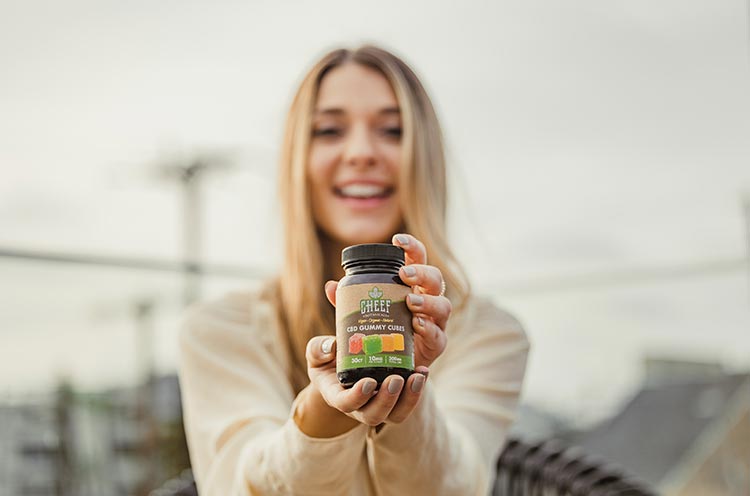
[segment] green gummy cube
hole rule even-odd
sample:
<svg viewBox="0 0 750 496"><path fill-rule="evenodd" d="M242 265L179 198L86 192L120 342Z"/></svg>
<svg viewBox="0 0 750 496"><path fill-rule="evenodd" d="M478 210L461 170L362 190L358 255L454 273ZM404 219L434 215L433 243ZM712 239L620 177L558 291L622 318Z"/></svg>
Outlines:
<svg viewBox="0 0 750 496"><path fill-rule="evenodd" d="M381 353L383 348L382 341L380 335L369 335L371 336L366 336L362 339L363 347L364 351L366 355L372 355L376 354Z"/></svg>

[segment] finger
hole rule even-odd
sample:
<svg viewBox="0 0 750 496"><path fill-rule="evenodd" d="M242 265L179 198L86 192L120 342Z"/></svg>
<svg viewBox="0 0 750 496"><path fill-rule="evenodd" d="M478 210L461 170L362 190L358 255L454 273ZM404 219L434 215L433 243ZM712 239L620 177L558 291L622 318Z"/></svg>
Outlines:
<svg viewBox="0 0 750 496"><path fill-rule="evenodd" d="M441 329L445 329L447 322L452 310L452 306L449 300L443 296L435 296L423 294L417 294L411 293L407 295L407 306L415 316L426 316L433 320Z"/></svg>
<svg viewBox="0 0 750 496"><path fill-rule="evenodd" d="M399 274L403 282L407 285L421 289L420 293L424 293L437 296L442 291L443 277L441 271L436 267L428 265L418 264L412 264L401 267Z"/></svg>
<svg viewBox="0 0 750 496"><path fill-rule="evenodd" d="M423 375L427 378L429 378L430 371L428 366L417 366L414 371L415 373L419 373Z"/></svg>
<svg viewBox="0 0 750 496"><path fill-rule="evenodd" d="M424 244L411 235L401 233L393 236L392 241L393 244L402 248L405 253L405 264L408 265L416 263L419 264L427 264L427 256Z"/></svg>
<svg viewBox="0 0 750 496"><path fill-rule="evenodd" d="M307 366L316 368L321 367L333 361L336 353L336 339L332 336L315 336L308 341L306 352Z"/></svg>
<svg viewBox="0 0 750 496"><path fill-rule="evenodd" d="M394 423L400 423L407 419L417 405L421 396L427 378L425 374L415 372L409 378L406 383L402 393L387 420Z"/></svg>
<svg viewBox="0 0 750 496"><path fill-rule="evenodd" d="M336 305L336 292L338 285L337 281L330 280L325 283L324 290L327 297L330 303L335 307Z"/></svg>
<svg viewBox="0 0 750 496"><path fill-rule="evenodd" d="M403 388L405 382L402 376L396 375L391 375L384 380L378 392L364 407L359 410L359 419L364 423L371 426L376 426L383 422L387 419L396 403Z"/></svg>
<svg viewBox="0 0 750 496"><path fill-rule="evenodd" d="M330 406L348 414L356 411L363 407L376 394L377 380L370 378L364 378L358 381L351 389L344 389L335 377L335 373L320 379L320 383L315 386L319 388L324 399Z"/></svg>
<svg viewBox="0 0 750 496"><path fill-rule="evenodd" d="M447 335L437 324L430 320L418 316L413 318L413 327L415 334L423 338L422 345L428 350L438 355L444 351L447 345Z"/></svg>

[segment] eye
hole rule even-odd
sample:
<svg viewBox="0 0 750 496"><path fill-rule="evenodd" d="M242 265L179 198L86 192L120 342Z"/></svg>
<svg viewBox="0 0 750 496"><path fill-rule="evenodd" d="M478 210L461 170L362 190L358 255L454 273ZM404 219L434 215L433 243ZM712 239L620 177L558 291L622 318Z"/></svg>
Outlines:
<svg viewBox="0 0 750 496"><path fill-rule="evenodd" d="M391 127L386 127L382 129L382 133L388 137L399 138L402 136L402 128L399 126L393 126Z"/></svg>
<svg viewBox="0 0 750 496"><path fill-rule="evenodd" d="M326 137L341 136L342 132L341 128L335 127L324 127L320 128L315 128L313 131L313 137Z"/></svg>

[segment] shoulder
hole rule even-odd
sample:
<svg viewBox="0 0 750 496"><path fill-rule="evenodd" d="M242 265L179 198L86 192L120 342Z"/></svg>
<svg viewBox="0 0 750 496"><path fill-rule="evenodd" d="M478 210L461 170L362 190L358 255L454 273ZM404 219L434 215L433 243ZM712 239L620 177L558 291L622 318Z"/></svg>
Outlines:
<svg viewBox="0 0 750 496"><path fill-rule="evenodd" d="M445 372L450 370L453 375L463 376L463 373L482 374L495 380L523 377L526 360L531 347L523 325L513 314L494 303L490 298L472 295L460 305L457 305L449 320L446 332L448 336L447 346L441 357L431 366L431 372L445 382Z"/></svg>
<svg viewBox="0 0 750 496"><path fill-rule="evenodd" d="M458 335L468 333L486 335L501 336L506 339L525 343L527 347L529 342L524 326L515 315L493 302L489 297L480 295L472 295L461 307L456 310L449 324L449 333Z"/></svg>
<svg viewBox="0 0 750 496"><path fill-rule="evenodd" d="M505 328L525 335L524 327L518 318L513 314L495 303L490 298L483 296L475 297L476 303L476 318L479 323L485 323L491 325Z"/></svg>
<svg viewBox="0 0 750 496"><path fill-rule="evenodd" d="M256 288L230 292L214 300L194 304L185 311L180 325L180 340L183 345L191 343L209 347L216 345L225 346L257 339L271 344L274 338L274 332L269 332L274 323L274 307L272 298L266 286Z"/></svg>

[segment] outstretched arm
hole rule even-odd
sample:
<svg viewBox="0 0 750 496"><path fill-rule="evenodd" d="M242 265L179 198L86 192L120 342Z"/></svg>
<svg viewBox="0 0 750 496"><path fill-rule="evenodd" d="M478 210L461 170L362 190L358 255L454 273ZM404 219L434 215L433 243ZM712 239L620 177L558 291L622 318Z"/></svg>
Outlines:
<svg viewBox="0 0 750 496"><path fill-rule="evenodd" d="M355 484L352 460L361 460L365 444L366 427L358 425L334 437L324 438L311 437L303 432L293 418L295 396L286 377L272 338L276 331L271 328L258 329L265 321L246 315L247 299L240 304L214 304L197 308L185 319L180 340L180 375L185 423L192 464L201 495L210 496L284 494L330 494L330 487L340 488L345 492Z"/></svg>

